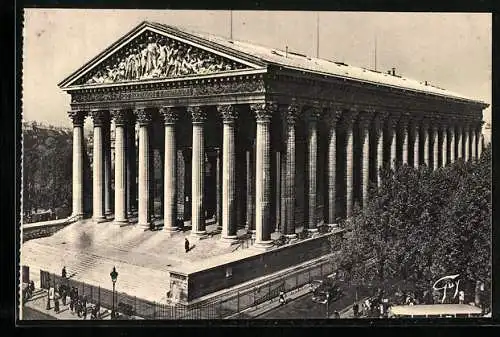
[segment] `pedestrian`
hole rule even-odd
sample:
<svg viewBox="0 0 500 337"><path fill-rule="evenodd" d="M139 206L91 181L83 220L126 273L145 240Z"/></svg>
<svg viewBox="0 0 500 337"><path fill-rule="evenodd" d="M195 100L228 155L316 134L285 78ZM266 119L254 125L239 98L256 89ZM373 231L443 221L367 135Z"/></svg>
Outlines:
<svg viewBox="0 0 500 337"><path fill-rule="evenodd" d="M67 274L65 266L63 266L62 271L61 275L62 273L62 278L65 279L67 275Z"/></svg>
<svg viewBox="0 0 500 337"><path fill-rule="evenodd" d="M81 303L78 298L76 298L75 303L75 310L76 312L78 317L81 317Z"/></svg>
<svg viewBox="0 0 500 337"><path fill-rule="evenodd" d="M96 315L96 319L98 319L100 316L100 302L97 302L97 304L95 306Z"/></svg>
<svg viewBox="0 0 500 337"><path fill-rule="evenodd" d="M356 301L353 305L352 310L353 308L353 314L355 318L358 317L359 313L359 305Z"/></svg>
<svg viewBox="0 0 500 337"><path fill-rule="evenodd" d="M86 320L87 314L87 309L86 305L83 305L82 307L83 319Z"/></svg>
<svg viewBox="0 0 500 337"><path fill-rule="evenodd" d="M459 304L464 304L465 298L465 294L463 290L460 290L459 293Z"/></svg>
<svg viewBox="0 0 500 337"><path fill-rule="evenodd" d="M66 304L67 291L65 287L63 287L61 293L62 304L65 306Z"/></svg>
<svg viewBox="0 0 500 337"><path fill-rule="evenodd" d="M59 300L57 296L55 296L54 299L54 309L55 313L59 313L60 309L59 308Z"/></svg>
<svg viewBox="0 0 500 337"><path fill-rule="evenodd" d="M279 296L279 301L280 305L284 305L285 303L285 295L284 291L280 291Z"/></svg>
<svg viewBox="0 0 500 337"><path fill-rule="evenodd" d="M334 314L334 318L336 319L340 319L340 315L338 311L335 311Z"/></svg>
<svg viewBox="0 0 500 337"><path fill-rule="evenodd" d="M187 238L185 238L185 244L184 242L185 246L185 251L187 254L188 250L189 252L190 244Z"/></svg>

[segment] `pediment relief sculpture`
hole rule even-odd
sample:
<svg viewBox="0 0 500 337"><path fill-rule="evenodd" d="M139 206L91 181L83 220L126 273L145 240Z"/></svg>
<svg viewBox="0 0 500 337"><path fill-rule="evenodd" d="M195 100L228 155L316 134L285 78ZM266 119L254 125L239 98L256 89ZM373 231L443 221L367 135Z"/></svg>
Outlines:
<svg viewBox="0 0 500 337"><path fill-rule="evenodd" d="M160 78L171 78L197 74L206 74L248 68L247 66L178 41L150 31L146 31L126 46L119 50L96 69L93 70L81 79L79 84L90 84L111 83Z"/></svg>

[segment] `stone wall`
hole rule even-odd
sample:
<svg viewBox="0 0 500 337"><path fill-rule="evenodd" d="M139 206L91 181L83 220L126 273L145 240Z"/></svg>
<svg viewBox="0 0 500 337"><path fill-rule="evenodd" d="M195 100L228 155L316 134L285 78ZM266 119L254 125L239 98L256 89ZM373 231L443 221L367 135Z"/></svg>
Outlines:
<svg viewBox="0 0 500 337"><path fill-rule="evenodd" d="M216 267L188 275L188 302L192 300L211 293L240 284L247 281L277 272L281 270L319 257L327 254L331 252L329 239L330 235L341 235L342 232L338 232L308 239L265 252L261 254L244 259L217 266Z"/></svg>
<svg viewBox="0 0 500 337"><path fill-rule="evenodd" d="M23 243L29 240L45 237L51 236L53 234L57 231L63 228L71 223L65 219L63 220L47 221L47 222L31 224L27 225L23 225L22 230L22 237Z"/></svg>

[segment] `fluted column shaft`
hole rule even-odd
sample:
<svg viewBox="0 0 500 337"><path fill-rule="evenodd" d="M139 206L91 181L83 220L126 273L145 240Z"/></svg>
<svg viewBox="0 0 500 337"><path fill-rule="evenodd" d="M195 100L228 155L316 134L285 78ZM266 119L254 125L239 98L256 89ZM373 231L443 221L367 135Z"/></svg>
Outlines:
<svg viewBox="0 0 500 337"><path fill-rule="evenodd" d="M270 123L272 112L276 110L275 104L257 104L250 107L255 112L257 128L256 129L256 162L255 195L255 225L256 229L255 242L256 246L266 247L272 243L270 239L270 204L271 190L270 181L271 177L270 154Z"/></svg>
<svg viewBox="0 0 500 337"><path fill-rule="evenodd" d="M105 215L109 215L113 212L112 208L111 185L111 175L112 177L111 168L111 139L110 120L108 115L103 126L103 141L104 163L104 186L105 208Z"/></svg>
<svg viewBox="0 0 500 337"><path fill-rule="evenodd" d="M390 118L388 122L388 127L387 131L389 140L389 147L390 151L389 162L389 166L395 170L397 158L397 145L396 147L397 136L395 120L391 118Z"/></svg>
<svg viewBox="0 0 500 337"><path fill-rule="evenodd" d="M432 128L432 149L433 147L432 154L433 158L432 163L432 169L434 170L438 168L439 166L439 161L438 163L439 155L439 145L438 128L435 124Z"/></svg>
<svg viewBox="0 0 500 337"><path fill-rule="evenodd" d="M317 120L319 116L319 111L312 110L309 115L308 132L308 229L313 231L316 230L317 222L316 216L317 206L317 180L318 176L317 169L318 144L317 125Z"/></svg>
<svg viewBox="0 0 500 337"><path fill-rule="evenodd" d="M354 193L353 195L354 178L355 176L353 170L354 167L353 162L354 153L353 140L353 128L352 121L347 121L345 129L346 163L345 177L346 185L346 216L350 217L352 214L354 203Z"/></svg>
<svg viewBox="0 0 500 337"><path fill-rule="evenodd" d="M205 226L204 207L204 143L204 123L206 119L206 112L200 107L189 107L188 110L191 114L192 118L192 206L192 233L199 236L202 236L206 234Z"/></svg>
<svg viewBox="0 0 500 337"><path fill-rule="evenodd" d="M247 229L251 232L255 232L255 216L254 212L255 210L254 193L255 183L253 178L255 170L253 159L253 147L246 152L246 170L247 176L246 174L247 196Z"/></svg>
<svg viewBox="0 0 500 337"><path fill-rule="evenodd" d="M414 140L413 145L413 166L417 169L420 165L420 137L420 128L418 124L414 122L413 127Z"/></svg>
<svg viewBox="0 0 500 337"><path fill-rule="evenodd" d="M473 151L475 139L475 133L473 128L469 128L469 142L468 151L469 159L475 159L474 156L474 151Z"/></svg>
<svg viewBox="0 0 500 337"><path fill-rule="evenodd" d="M449 141L450 145L449 150L449 163L451 163L455 162L456 158L456 141L455 130L454 126L451 125L447 128L449 128Z"/></svg>
<svg viewBox="0 0 500 337"><path fill-rule="evenodd" d="M383 134L384 116L378 116L375 121L375 131L376 133L374 138L376 145L376 158L374 167L376 172L373 176L377 183L377 186L381 187L381 181L380 170L384 165L384 147Z"/></svg>
<svg viewBox="0 0 500 337"><path fill-rule="evenodd" d="M475 129L476 134L475 141L475 146L474 148L475 152L475 156L478 161L480 159L481 149L481 127L477 127L476 131Z"/></svg>
<svg viewBox="0 0 500 337"><path fill-rule="evenodd" d="M136 210L136 175L137 171L136 154L135 124L135 116L131 115L129 121L126 134L127 138L126 172L127 176L127 211L129 217L133 215L133 211Z"/></svg>
<svg viewBox="0 0 500 337"><path fill-rule="evenodd" d="M457 149L456 158L463 158L463 143L462 145L463 137L463 133L462 128L459 124L456 128L456 135Z"/></svg>
<svg viewBox="0 0 500 337"><path fill-rule="evenodd" d="M332 224L336 223L336 219L338 214L337 205L337 193L336 180L337 158L336 156L337 132L336 128L337 124L337 116L334 115L330 121L329 129L328 146L328 223Z"/></svg>
<svg viewBox="0 0 500 337"><path fill-rule="evenodd" d="M468 126L465 126L463 129L463 156L465 161L467 161L470 159L469 156L469 130Z"/></svg>
<svg viewBox="0 0 500 337"><path fill-rule="evenodd" d="M237 240L236 234L237 230L236 221L236 198L235 153L235 119L237 118L237 114L233 106L227 105L217 107L222 117L223 123L223 146L222 169L222 187L223 191L222 196L222 239L227 240Z"/></svg>
<svg viewBox="0 0 500 337"><path fill-rule="evenodd" d="M103 141L103 127L105 115L103 111L93 111L92 114L94 126L93 131L93 217L94 221L100 222L105 220L104 209L104 164Z"/></svg>
<svg viewBox="0 0 500 337"><path fill-rule="evenodd" d="M164 230L171 231L176 230L177 210L177 185L176 181L177 173L177 150L175 132L175 126L177 118L177 109L170 107L165 107L159 110L164 119L164 163L163 167L164 171L164 205L163 209L164 225Z"/></svg>
<svg viewBox="0 0 500 337"><path fill-rule="evenodd" d="M295 212L296 190L295 179L296 171L295 173L296 165L296 153L295 155L296 148L295 129L298 110L298 107L294 105L289 105L286 118L287 122L286 161L286 182L285 180L286 187L285 196L286 212L285 235L295 235Z"/></svg>
<svg viewBox="0 0 500 337"><path fill-rule="evenodd" d="M73 122L73 152L72 156L73 160L72 173L72 216L82 218L84 214L83 195L83 126L85 117L85 113L81 111L72 111L68 113Z"/></svg>
<svg viewBox="0 0 500 337"><path fill-rule="evenodd" d="M444 124L441 131L442 135L442 160L441 162L443 167L447 165L449 161L449 154L448 145L449 143L447 126L445 125Z"/></svg>
<svg viewBox="0 0 500 337"><path fill-rule="evenodd" d="M409 142L408 121L405 120L401 122L400 126L401 130L400 130L402 138L402 163L405 164L409 164L409 154L410 156Z"/></svg>
<svg viewBox="0 0 500 337"><path fill-rule="evenodd" d="M151 210L150 203L153 203L150 199L150 185L151 174L150 170L151 166L150 163L151 159L150 152L150 140L149 131L151 120L151 116L149 112L143 109L138 109L136 112L139 125L139 149L138 196L139 201L138 204L138 225L145 227L149 227L151 224Z"/></svg>
<svg viewBox="0 0 500 337"><path fill-rule="evenodd" d="M364 118L360 120L360 140L362 145L361 160L360 159L361 167L361 176L362 184L361 182L362 202L362 206L364 207L368 204L369 190L369 127L370 123L368 117L364 117Z"/></svg>
<svg viewBox="0 0 500 337"><path fill-rule="evenodd" d="M217 191L216 192L216 214L217 226L219 230L222 230L222 159L221 161L222 151L218 148L217 151L216 156L217 154L216 163L216 187Z"/></svg>
<svg viewBox="0 0 500 337"><path fill-rule="evenodd" d="M480 128L478 131L478 150L478 156L477 154L478 159L480 159L484 148L483 149L484 145L483 136Z"/></svg>
<svg viewBox="0 0 500 337"><path fill-rule="evenodd" d="M115 110L111 112L115 122L115 198L115 217L114 221L117 223L124 223L128 222L126 208L126 160L125 162L126 154L126 112L122 110Z"/></svg>
<svg viewBox="0 0 500 337"><path fill-rule="evenodd" d="M422 132L421 136L425 139L423 139L424 160L425 165L430 168L430 163L431 165L430 158L431 155L430 150L430 141L429 126L426 124L424 124L420 127L422 128Z"/></svg>

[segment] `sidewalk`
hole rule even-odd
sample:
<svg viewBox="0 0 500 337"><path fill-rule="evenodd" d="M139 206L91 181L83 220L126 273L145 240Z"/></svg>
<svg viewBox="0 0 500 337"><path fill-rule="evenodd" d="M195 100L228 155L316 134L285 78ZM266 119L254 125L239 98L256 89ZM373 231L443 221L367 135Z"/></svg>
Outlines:
<svg viewBox="0 0 500 337"><path fill-rule="evenodd" d="M34 293L32 298L27 301L24 306L51 316L57 319L62 320L84 320L84 316L80 317L74 312L71 312L69 305L69 301L67 301L66 305L62 305L62 302L59 298L59 312L55 314L54 307L54 302L52 299L50 302L51 309L47 310L46 308L47 302L47 295L48 291L44 289L37 289ZM100 320L111 320L111 310L106 308L101 307L100 313L101 315ZM91 320L90 309L92 305L93 304L87 304L88 307L86 320ZM124 318L127 319L143 319L137 316ZM124 319L123 316L117 319Z"/></svg>

